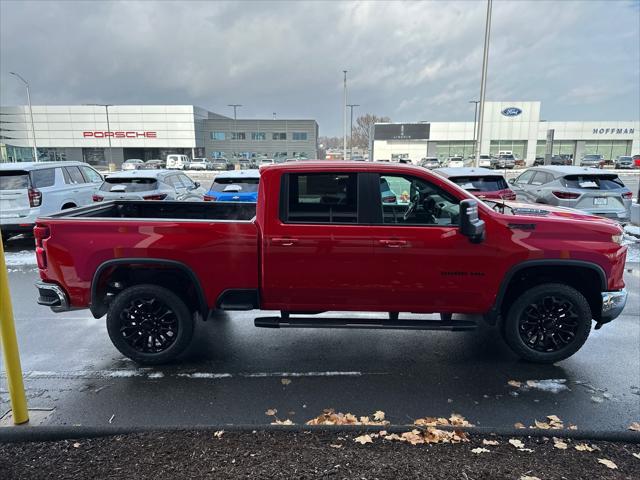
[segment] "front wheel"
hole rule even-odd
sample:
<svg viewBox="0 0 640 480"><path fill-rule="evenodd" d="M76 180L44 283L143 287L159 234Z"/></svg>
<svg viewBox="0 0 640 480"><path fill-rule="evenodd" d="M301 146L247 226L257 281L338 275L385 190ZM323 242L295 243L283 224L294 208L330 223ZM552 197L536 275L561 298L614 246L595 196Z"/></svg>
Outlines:
<svg viewBox="0 0 640 480"><path fill-rule="evenodd" d="M587 339L591 328L592 313L588 302L580 292L566 284L544 284L529 289L516 300L510 308L503 326L503 332L505 340L512 350L524 360L539 363L553 363L568 358L580 349Z"/></svg>
<svg viewBox="0 0 640 480"><path fill-rule="evenodd" d="M194 327L193 317L183 300L166 288L155 285L145 284L130 287L119 293L109 307L106 320L108 333L113 344L121 353L136 362L151 365L165 363L172 360L185 350L191 341Z"/></svg>

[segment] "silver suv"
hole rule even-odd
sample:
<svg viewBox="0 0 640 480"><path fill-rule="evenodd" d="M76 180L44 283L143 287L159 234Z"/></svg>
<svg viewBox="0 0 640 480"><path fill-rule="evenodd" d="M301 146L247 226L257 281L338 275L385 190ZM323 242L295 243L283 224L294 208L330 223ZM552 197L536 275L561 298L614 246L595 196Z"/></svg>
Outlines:
<svg viewBox="0 0 640 480"><path fill-rule="evenodd" d="M134 171L120 172L109 175L99 189L93 196L94 202L123 199L128 200L169 200L192 201L203 201L205 190L196 182L183 173L174 171L162 170L132 170Z"/></svg>
<svg viewBox="0 0 640 480"><path fill-rule="evenodd" d="M627 219L629 215L632 193L615 173L604 173L598 169L574 166L546 166L530 168L517 177L509 180L519 199L537 203L574 208L593 214L619 220Z"/></svg>
<svg viewBox="0 0 640 480"><path fill-rule="evenodd" d="M93 194L103 181L102 175L84 162L36 162L4 163L0 164L0 225L4 239L21 232L32 232L37 217L51 214L61 210L91 204Z"/></svg>

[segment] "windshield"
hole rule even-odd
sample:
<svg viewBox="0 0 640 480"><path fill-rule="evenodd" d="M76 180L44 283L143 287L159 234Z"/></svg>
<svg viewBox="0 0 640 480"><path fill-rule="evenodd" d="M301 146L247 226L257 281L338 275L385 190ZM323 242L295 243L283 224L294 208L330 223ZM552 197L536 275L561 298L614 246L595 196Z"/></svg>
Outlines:
<svg viewBox="0 0 640 480"><path fill-rule="evenodd" d="M211 191L218 192L224 192L226 188L230 185L241 187L239 191L243 193L254 192L258 191L259 182L259 178L216 178L213 183L211 187Z"/></svg>
<svg viewBox="0 0 640 480"><path fill-rule="evenodd" d="M495 191L507 189L508 187L507 183L502 176L483 176L481 177L453 177L448 179L450 180L466 190L481 191Z"/></svg>
<svg viewBox="0 0 640 480"><path fill-rule="evenodd" d="M100 191L111 192L111 191L118 192L134 192L154 190L157 188L157 180L153 178L120 178L108 177L100 187Z"/></svg>
<svg viewBox="0 0 640 480"><path fill-rule="evenodd" d="M4 171L0 173L0 190L8 190L25 189L29 188L29 177L27 172L21 171Z"/></svg>
<svg viewBox="0 0 640 480"><path fill-rule="evenodd" d="M599 160L601 159L601 155L585 155L584 159L587 160Z"/></svg>
<svg viewBox="0 0 640 480"><path fill-rule="evenodd" d="M563 181L566 187L573 188L599 190L613 190L623 188L625 184L615 175L568 175L563 178Z"/></svg>

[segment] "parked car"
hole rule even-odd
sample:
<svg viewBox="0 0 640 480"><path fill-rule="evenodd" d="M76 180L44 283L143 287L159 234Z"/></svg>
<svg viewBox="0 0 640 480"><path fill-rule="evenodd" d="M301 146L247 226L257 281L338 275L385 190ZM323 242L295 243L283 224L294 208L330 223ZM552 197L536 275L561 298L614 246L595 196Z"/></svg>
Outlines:
<svg viewBox="0 0 640 480"><path fill-rule="evenodd" d="M604 164L603 156L598 154L587 154L582 157L580 161L580 166L587 167L602 168Z"/></svg>
<svg viewBox="0 0 640 480"><path fill-rule="evenodd" d="M498 169L513 169L516 165L516 157L512 154L503 154L498 156L493 164L493 168Z"/></svg>
<svg viewBox="0 0 640 480"><path fill-rule="evenodd" d="M259 161L259 166L264 166L271 165L275 164L275 160L272 158L261 158Z"/></svg>
<svg viewBox="0 0 640 480"><path fill-rule="evenodd" d="M605 173L600 170L591 168L574 166L546 166L530 168L517 177L509 181L513 189L519 197L532 202L578 209L594 215L598 215L618 220L626 220L629 216L632 193L615 173Z"/></svg>
<svg viewBox="0 0 640 480"><path fill-rule="evenodd" d="M497 160L491 155L481 154L479 160L479 167L488 168L495 168L494 165Z"/></svg>
<svg viewBox="0 0 640 480"><path fill-rule="evenodd" d="M124 171L132 170L136 170L144 168L145 164L144 160L138 159L129 159L124 162L123 163L121 169Z"/></svg>
<svg viewBox="0 0 640 480"><path fill-rule="evenodd" d="M634 167L634 162L632 157L630 156L618 156L615 161L615 169L633 169Z"/></svg>
<svg viewBox="0 0 640 480"><path fill-rule="evenodd" d="M32 233L37 216L48 215L62 210L91 204L92 195L104 180L101 174L84 162L38 162L0 163L0 224L3 240L19 233Z"/></svg>
<svg viewBox="0 0 640 480"><path fill-rule="evenodd" d="M634 167L636 168L640 168L640 155L633 155L632 158L634 162Z"/></svg>
<svg viewBox="0 0 640 480"><path fill-rule="evenodd" d="M176 154L171 154L166 156L166 169L172 169L185 170L189 168L190 160L186 155Z"/></svg>
<svg viewBox="0 0 640 480"><path fill-rule="evenodd" d="M623 278L627 247L622 245L622 227L614 221L548 205L530 206L479 200L450 181L422 168L394 163L383 165L325 161L288 163L262 169L258 203L116 201L38 219L35 232L40 280L36 285L39 293L38 303L59 311L88 308L96 319L106 314L107 331L115 347L128 358L143 364L158 364L177 358L192 342L195 321L209 318L213 310L276 310L254 320L257 327L372 328L379 329L472 330L478 327L475 319L450 318L452 314L466 313L495 326L515 354L528 361L553 364L572 355L587 341L594 320L597 328L617 318L624 308L627 297ZM409 202L383 203L378 186L380 177L399 190L412 192ZM298 315L327 311L383 312L377 318ZM440 313L441 321L401 318L401 312ZM91 248L77 248L90 242ZM595 340L607 341L606 334Z"/></svg>
<svg viewBox="0 0 640 480"><path fill-rule="evenodd" d="M210 188L204 196L204 201L233 202L257 202L257 197L260 178L260 172L255 170L240 170L221 173L216 176Z"/></svg>
<svg viewBox="0 0 640 480"><path fill-rule="evenodd" d="M233 164L230 163L226 158L222 157L220 158L216 158L212 159L211 164L211 166L212 170L219 171L224 171L233 170Z"/></svg>
<svg viewBox="0 0 640 480"><path fill-rule="evenodd" d="M144 168L147 169L164 169L166 166L165 162L159 159L150 159L145 162L145 164Z"/></svg>
<svg viewBox="0 0 640 480"><path fill-rule="evenodd" d="M189 169L192 170L212 170L212 165L210 161L206 158L195 158L190 161L189 165Z"/></svg>
<svg viewBox="0 0 640 480"><path fill-rule="evenodd" d="M164 170L137 170L135 171L115 173L107 177L93 197L93 202L99 202L113 200L168 200L191 201L202 201L205 191L198 182L194 182L186 174Z"/></svg>
<svg viewBox="0 0 640 480"><path fill-rule="evenodd" d="M461 168L465 166L465 160L461 157L449 157L446 163L446 166L450 168Z"/></svg>
<svg viewBox="0 0 640 480"><path fill-rule="evenodd" d="M420 166L424 168L431 169L437 168L440 166L440 162L438 158L436 157L425 157L420 160L419 165Z"/></svg>
<svg viewBox="0 0 640 480"><path fill-rule="evenodd" d="M434 172L446 178L479 198L511 200L516 200L516 195L510 188L503 176L489 169L483 168L442 168L434 170Z"/></svg>
<svg viewBox="0 0 640 480"><path fill-rule="evenodd" d="M537 166L544 165L545 157L535 157L535 159L533 163L533 166Z"/></svg>

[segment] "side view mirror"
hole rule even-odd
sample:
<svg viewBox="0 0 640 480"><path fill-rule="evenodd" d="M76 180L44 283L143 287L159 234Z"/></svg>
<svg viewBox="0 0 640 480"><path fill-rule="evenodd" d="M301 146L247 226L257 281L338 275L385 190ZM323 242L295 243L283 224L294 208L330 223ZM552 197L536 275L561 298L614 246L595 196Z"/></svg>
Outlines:
<svg viewBox="0 0 640 480"><path fill-rule="evenodd" d="M508 183L512 185L515 184L515 180L517 179L513 178L510 178L508 181Z"/></svg>
<svg viewBox="0 0 640 480"><path fill-rule="evenodd" d="M472 243L479 243L484 240L485 232L485 222L478 217L478 200L466 199L460 202L460 230L461 234L467 236Z"/></svg>

